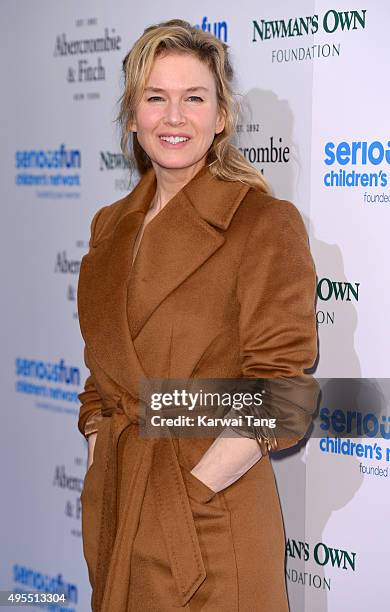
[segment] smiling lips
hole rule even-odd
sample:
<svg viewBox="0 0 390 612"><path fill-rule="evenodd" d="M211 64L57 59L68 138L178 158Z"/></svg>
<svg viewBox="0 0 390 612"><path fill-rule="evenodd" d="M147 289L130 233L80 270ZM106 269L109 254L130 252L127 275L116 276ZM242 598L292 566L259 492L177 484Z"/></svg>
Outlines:
<svg viewBox="0 0 390 612"><path fill-rule="evenodd" d="M186 136L182 135L173 136L167 135L162 135L159 137L161 141L177 146L178 144L182 144L188 141L190 138Z"/></svg>

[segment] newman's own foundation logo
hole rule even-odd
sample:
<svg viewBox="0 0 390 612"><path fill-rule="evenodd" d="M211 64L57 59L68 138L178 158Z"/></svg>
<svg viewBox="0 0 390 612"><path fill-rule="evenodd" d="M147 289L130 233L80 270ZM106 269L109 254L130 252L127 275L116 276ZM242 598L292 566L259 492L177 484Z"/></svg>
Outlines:
<svg viewBox="0 0 390 612"><path fill-rule="evenodd" d="M339 11L335 9L330 9L321 15L317 14L280 19L268 20L264 19L252 20L252 42L263 42L284 39L319 36L338 35L348 32L366 29L366 9ZM325 40L316 44L307 44L303 46L287 48L286 47L272 49L271 56L271 63L287 63L297 61L311 60L339 56L341 51L341 43L334 40L334 36L329 43Z"/></svg>
<svg viewBox="0 0 390 612"><path fill-rule="evenodd" d="M323 277L317 281L317 294L319 302L318 303L319 307L316 311L316 319L318 324L327 325L335 325L336 311L340 312L339 308L335 307L335 303L340 302L359 302L359 294L360 282L355 282L353 283L345 281L340 281ZM329 302L329 309L323 308L320 302Z"/></svg>
<svg viewBox="0 0 390 612"><path fill-rule="evenodd" d="M286 557L287 561L286 570L286 577L288 582L311 588L331 591L332 587L332 578L324 575L323 568L328 567L334 568L335 570L356 572L356 552L345 550L341 548L332 547L320 541L312 545L308 542L288 538L286 545ZM299 562L294 568L293 562Z"/></svg>
<svg viewBox="0 0 390 612"><path fill-rule="evenodd" d="M364 29L366 25L366 10L338 11L330 8L322 17L317 14L311 16L297 17L287 19L273 20L253 20L253 37L252 42L261 41L278 38L286 38L316 34L321 30L328 34L332 34L338 31Z"/></svg>

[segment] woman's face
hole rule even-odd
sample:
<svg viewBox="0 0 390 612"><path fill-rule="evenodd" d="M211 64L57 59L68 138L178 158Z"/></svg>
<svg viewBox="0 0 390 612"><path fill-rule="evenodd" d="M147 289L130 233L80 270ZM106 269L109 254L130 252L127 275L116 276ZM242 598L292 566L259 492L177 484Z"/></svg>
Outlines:
<svg viewBox="0 0 390 612"><path fill-rule="evenodd" d="M218 110L216 88L214 78L207 65L192 55L170 53L156 58L141 100L136 109L135 120L131 129L137 133L138 141L151 160L154 167L159 166L166 169L180 169L203 165L208 151L216 134L223 131L225 123L223 116Z"/></svg>

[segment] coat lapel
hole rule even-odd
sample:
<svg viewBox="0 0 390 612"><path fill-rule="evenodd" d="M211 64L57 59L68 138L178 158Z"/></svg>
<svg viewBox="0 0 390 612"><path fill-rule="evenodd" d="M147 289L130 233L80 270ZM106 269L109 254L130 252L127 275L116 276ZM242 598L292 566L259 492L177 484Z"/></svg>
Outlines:
<svg viewBox="0 0 390 612"><path fill-rule="evenodd" d="M249 189L248 185L238 182L226 182L213 177L207 167L203 167L182 190L176 194L146 227L132 268L132 255L136 236L156 189L156 180L153 168L149 169L131 193L123 199L114 216L114 221L106 226L81 262L78 292L78 307L81 332L88 348L92 350L98 363L113 379L137 398L139 379L147 377L133 343L149 318L167 296L208 259L225 241L224 232L228 227L237 208Z"/></svg>
<svg viewBox="0 0 390 612"><path fill-rule="evenodd" d="M149 318L166 297L209 258L225 241L224 236L197 215L196 211L191 205L184 193L170 201L162 211L146 226L130 279L128 297L128 322L133 340L135 339Z"/></svg>
<svg viewBox="0 0 390 612"><path fill-rule="evenodd" d="M146 227L130 278L128 290L128 324L134 341L149 318L163 301L170 294L213 255L225 242L224 230L228 228L235 211L250 187L241 183L221 181L212 176L207 167L203 167L181 191L176 194Z"/></svg>
<svg viewBox="0 0 390 612"><path fill-rule="evenodd" d="M81 260L77 297L80 329L88 350L92 351L99 366L117 383L129 392L134 398L138 398L138 380L146 376L134 347L126 317L127 289L131 268L132 256L135 239L154 194L156 185L154 174L150 171L145 174L132 192L124 198L118 208L117 218L106 226L88 252Z"/></svg>

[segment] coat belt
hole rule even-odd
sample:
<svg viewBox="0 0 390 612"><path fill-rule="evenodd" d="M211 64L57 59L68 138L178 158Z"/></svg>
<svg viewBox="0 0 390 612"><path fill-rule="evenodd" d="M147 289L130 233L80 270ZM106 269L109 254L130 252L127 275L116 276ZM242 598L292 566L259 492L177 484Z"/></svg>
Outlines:
<svg viewBox="0 0 390 612"><path fill-rule="evenodd" d="M119 437L130 426L137 426L140 420L137 411L137 402L130 396L125 394L113 409L103 409L103 416L110 418L109 442L107 448L103 481L103 502L94 589L92 599L92 612L127 612L127 589L122 586L131 584L131 557L147 482L150 474L153 495L156 501L157 517L160 523L169 559L172 574L176 584L179 604L184 607L206 577L206 573L186 488L172 438L140 438L143 442L137 446L137 454L134 458L132 477L121 516L117 517L117 493L118 485L117 453Z"/></svg>

